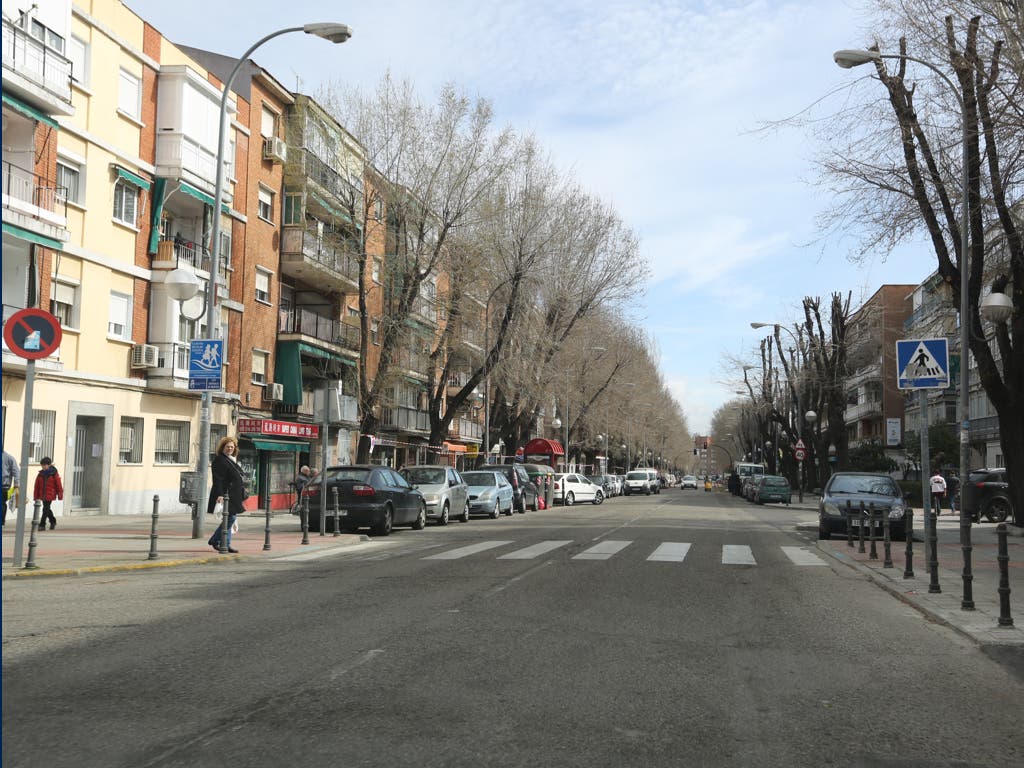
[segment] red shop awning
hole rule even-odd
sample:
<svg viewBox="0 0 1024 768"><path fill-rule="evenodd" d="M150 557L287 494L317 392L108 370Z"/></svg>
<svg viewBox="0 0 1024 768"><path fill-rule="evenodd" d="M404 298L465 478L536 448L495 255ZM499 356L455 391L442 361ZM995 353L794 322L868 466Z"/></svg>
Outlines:
<svg viewBox="0 0 1024 768"><path fill-rule="evenodd" d="M542 438L535 438L525 445L523 450L525 455L547 455L560 456L564 455L564 451L559 442Z"/></svg>

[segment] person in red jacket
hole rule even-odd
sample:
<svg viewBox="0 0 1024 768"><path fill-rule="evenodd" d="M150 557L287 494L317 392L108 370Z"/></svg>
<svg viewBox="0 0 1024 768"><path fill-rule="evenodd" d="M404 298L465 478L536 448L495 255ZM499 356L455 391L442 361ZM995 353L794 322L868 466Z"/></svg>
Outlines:
<svg viewBox="0 0 1024 768"><path fill-rule="evenodd" d="M37 475L34 488L34 500L42 500L42 516L39 522L38 531L45 530L47 518L50 522L50 529L53 530L56 526L56 520L51 508L52 500L63 500L64 490L60 476L50 457L43 457L40 461L40 470Z"/></svg>

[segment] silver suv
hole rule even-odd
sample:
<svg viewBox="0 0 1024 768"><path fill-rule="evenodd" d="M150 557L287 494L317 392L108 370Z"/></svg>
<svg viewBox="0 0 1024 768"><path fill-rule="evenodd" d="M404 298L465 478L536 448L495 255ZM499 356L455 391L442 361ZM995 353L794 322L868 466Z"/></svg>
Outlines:
<svg viewBox="0 0 1024 768"><path fill-rule="evenodd" d="M463 522L469 522L468 487L459 473L452 467L445 465L416 465L403 468L400 473L411 485L422 493L426 502L427 517L438 521L441 526L446 525L453 515Z"/></svg>

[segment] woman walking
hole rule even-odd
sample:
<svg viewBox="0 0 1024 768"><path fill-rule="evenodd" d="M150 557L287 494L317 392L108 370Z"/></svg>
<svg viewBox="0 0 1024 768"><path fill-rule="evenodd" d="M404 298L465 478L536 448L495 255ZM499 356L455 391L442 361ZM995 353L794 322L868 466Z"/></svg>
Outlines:
<svg viewBox="0 0 1024 768"><path fill-rule="evenodd" d="M245 490L242 469L237 463L238 443L233 437L224 437L219 441L216 454L211 464L213 478L207 511L212 514L217 504L223 504L225 495L228 497L228 518L226 547L229 553L236 553L239 551L231 547L231 530L239 514L243 512L243 503L247 497ZM218 518L218 523L208 542L215 550L220 551L223 522Z"/></svg>

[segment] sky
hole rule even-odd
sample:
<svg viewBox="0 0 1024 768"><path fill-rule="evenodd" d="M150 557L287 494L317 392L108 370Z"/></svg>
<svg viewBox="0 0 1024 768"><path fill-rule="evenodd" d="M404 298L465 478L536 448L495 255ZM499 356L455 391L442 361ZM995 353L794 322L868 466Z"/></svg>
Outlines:
<svg viewBox="0 0 1024 768"><path fill-rule="evenodd" d="M831 53L840 48L865 47L873 41L856 0L393 0L386 4L288 0L125 0L125 4L172 41L237 57L267 33L320 20L349 24L353 38L339 46L299 34L281 36L265 44L251 57L287 87L313 95L326 82L373 87L387 70L397 79L410 79L427 102L448 82L493 102L497 124L535 135L559 165L573 173L587 190L614 204L623 220L637 232L652 275L645 294L637 296L630 313L655 342L663 378L684 412L692 434L708 434L714 410L735 396L735 376L728 361L740 358L754 362L762 332L750 328L751 321L791 324L798 318L802 297L852 291L855 306L885 283L921 283L935 268L935 258L923 244L858 265L848 260L852 241L821 241L815 218L829 202L813 184L815 144L804 128L758 129L816 105L817 115L841 106L843 94L829 95L864 74L835 67Z"/></svg>

